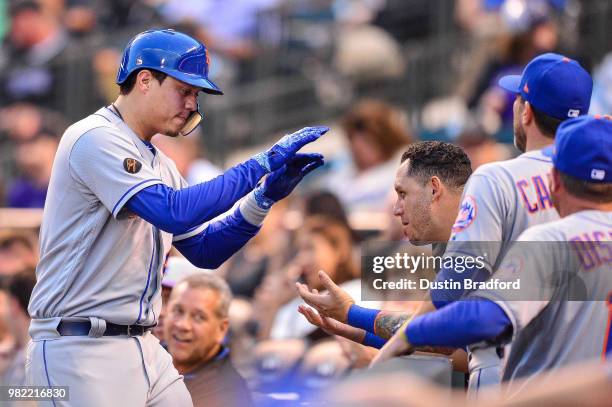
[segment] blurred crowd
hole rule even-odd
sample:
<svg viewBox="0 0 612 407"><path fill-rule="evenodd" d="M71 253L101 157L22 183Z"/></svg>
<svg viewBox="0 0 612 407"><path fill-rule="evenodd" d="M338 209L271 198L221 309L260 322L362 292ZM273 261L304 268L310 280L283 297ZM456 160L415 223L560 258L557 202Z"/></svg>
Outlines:
<svg viewBox="0 0 612 407"><path fill-rule="evenodd" d="M212 78L228 95L262 79L260 74L276 77L302 76L314 82L314 104L327 107L332 130L324 146L327 165L309 178L301 190L273 207L258 235L218 270L201 272L175 253L167 259L163 284L164 310L155 333L166 346L192 393L222 405L266 405L267 401L304 399L351 371L368 366L374 350L331 335L309 323L296 309L302 302L294 287L298 281L320 290L317 272L322 270L355 298L360 298L360 257L363 243L372 240L401 241L401 226L392 213L394 175L404 149L415 140L439 139L459 144L469 156L473 169L485 163L511 158L518 153L512 145L512 102L515 97L496 85L499 76L521 72L525 64L537 54L556 50L575 57L594 74L592 113L612 112L612 52L603 58L578 48L588 2L567 0L458 0L454 1L346 0L133 0L0 0L0 206L5 208L43 208L55 151L62 133L70 123L114 99L118 91L114 82L121 50L130 37L148 27L170 26L198 37L212 50ZM0 218L0 384L22 384L24 350L28 340L28 305L38 255L38 227L20 227L15 217L27 216L17 211ZM447 60L449 76L422 85L437 89L437 81L452 84L442 93L416 104L374 92L375 97L360 93L358 84L392 81L398 92L416 78L407 79L414 44L443 36L451 30L469 45L464 56ZM207 143L207 126L187 137L176 140L157 135L152 142L172 159L190 185L219 175L233 157L215 157L224 148ZM377 308L404 309L410 304L386 301ZM198 315L202 324L185 324L182 314ZM285 58L268 59L273 49ZM310 106L293 100L297 110ZM248 142L265 144L266 138ZM208 101L202 100L204 115Z"/></svg>

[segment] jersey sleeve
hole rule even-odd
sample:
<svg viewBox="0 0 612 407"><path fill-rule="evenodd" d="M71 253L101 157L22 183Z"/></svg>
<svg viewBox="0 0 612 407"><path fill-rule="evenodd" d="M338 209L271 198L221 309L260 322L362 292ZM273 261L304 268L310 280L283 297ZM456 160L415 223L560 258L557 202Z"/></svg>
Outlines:
<svg viewBox="0 0 612 407"><path fill-rule="evenodd" d="M107 128L101 127L89 131L82 135L75 143L71 151L69 159L70 175L79 183L91 192L112 214L115 218L128 200L139 191L151 185L163 183L158 174L155 173L151 165L141 155L136 145L130 140Z"/></svg>
<svg viewBox="0 0 612 407"><path fill-rule="evenodd" d="M513 326L513 335L515 335L539 315L541 311L553 301L563 301L568 287L564 278L570 275L568 271L576 267L564 244L554 243L555 237L545 230L536 227L525 230L511 246L494 275L500 282L513 282L520 281L519 288L509 287L493 289L483 289L473 292L472 296L486 298L494 302L501 307L509 318Z"/></svg>
<svg viewBox="0 0 612 407"><path fill-rule="evenodd" d="M487 267L490 271L495 262L501 247L499 243L482 245L474 242L501 242L503 238L503 224L507 218L508 196L504 194L500 183L489 175L474 173L466 185L460 206L458 215L452 228L451 237L445 252L445 256L481 256L485 247L487 253L486 262Z"/></svg>

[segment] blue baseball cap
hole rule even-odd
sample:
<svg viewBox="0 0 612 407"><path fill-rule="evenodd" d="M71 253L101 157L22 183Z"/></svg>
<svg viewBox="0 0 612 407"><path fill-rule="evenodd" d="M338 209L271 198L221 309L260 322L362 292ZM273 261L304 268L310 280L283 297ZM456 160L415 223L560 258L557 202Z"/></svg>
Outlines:
<svg viewBox="0 0 612 407"><path fill-rule="evenodd" d="M534 58L525 68L522 75L510 75L502 77L498 82L501 87L513 93L519 94L536 109L545 114L562 120L587 114L589 109L593 84L592 79L588 72L576 61L559 54L547 53Z"/></svg>
<svg viewBox="0 0 612 407"><path fill-rule="evenodd" d="M563 173L585 181L596 183L612 183L612 116L583 116L565 121L560 125L556 133L554 145L543 150L544 154L551 157L555 168Z"/></svg>

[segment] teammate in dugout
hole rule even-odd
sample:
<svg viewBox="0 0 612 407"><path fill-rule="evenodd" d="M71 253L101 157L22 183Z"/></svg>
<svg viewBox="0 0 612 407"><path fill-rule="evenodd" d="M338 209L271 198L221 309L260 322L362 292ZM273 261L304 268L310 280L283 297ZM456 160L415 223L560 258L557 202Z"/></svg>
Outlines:
<svg viewBox="0 0 612 407"><path fill-rule="evenodd" d="M298 154L297 150L328 132L327 127L309 127L284 137L272 147L208 182L188 187L173 162L149 142L156 133L174 137L189 134L201 120L197 99L199 92L221 96L221 90L208 79L209 60L205 46L187 35L171 30L153 30L141 33L131 40L125 50L117 78L121 93L116 101L69 127L62 138L55 159L41 229L41 256L37 271L37 282L29 304L31 344L27 353L26 374L28 384L40 386L69 386L69 402L54 400L53 405L124 406L192 406L191 398L170 357L150 331L155 324L161 308L162 265L172 245L197 267L215 269L257 233L271 205L289 194L305 175L324 163L320 154ZM209 223L205 223L229 210L242 199L227 216ZM266 180L258 186L259 180L267 174Z"/></svg>
<svg viewBox="0 0 612 407"><path fill-rule="evenodd" d="M439 310L408 321L377 355L380 361L408 352L416 346L428 345L461 347L484 341L495 343L513 341L503 371L503 380L511 383L519 378L534 378L537 374L570 364L596 359L606 360L612 356L612 259L610 255L612 246L612 121L610 117L594 117L587 116L566 121L558 128L554 148L545 149L545 153L552 156L553 166L551 185L552 200L562 219L527 229L517 238L518 242L587 242L598 254L594 263L573 262L568 249L561 256L558 250L525 250L517 245L513 246L497 272L500 277L511 279L517 276L540 283L538 287L530 286L531 290L547 287L555 287L547 296L530 298L526 301L516 301L513 293L506 290L479 290L470 294L469 300L456 302ZM558 284L559 278L567 270L568 264L577 264L576 272L583 284L585 301L564 301L566 286ZM512 261L520 255L524 260L524 266L517 269Z"/></svg>
<svg viewBox="0 0 612 407"><path fill-rule="evenodd" d="M588 113L592 88L592 78L577 62L558 54L548 53L534 58L527 66L522 75L505 77L500 80L501 86L517 94L514 104L514 126L515 146L524 153L512 160L491 163L478 168L467 182L457 218L452 228L452 236L443 256L481 256L485 247L488 252L489 263L485 270L476 268L460 273L452 269L443 268L436 276L436 282L472 280L484 282L499 265L504 254L511 242L516 240L520 233L531 226L557 220L558 214L553 207L550 192L547 186L552 161L540 151L553 142L556 130L560 123L570 118ZM474 393L483 386L498 385L501 379L500 355L497 348L480 344L472 347L469 362L470 379L469 392ZM358 326L373 333L378 319L383 316L380 311L363 308L345 301L340 313L333 313L342 320L355 321ZM431 300L423 303L414 315L395 316L394 332L402 325L396 320L401 317L405 320L447 305L467 294L461 289L430 290ZM320 307L313 300L309 303L325 316L335 317ZM473 242L496 242L484 246Z"/></svg>
<svg viewBox="0 0 612 407"><path fill-rule="evenodd" d="M404 235L413 245L425 245L433 242L432 254L437 257L443 254L455 219L465 184L472 173L469 159L459 146L448 143L436 141L427 141L410 144L402 156L401 164L397 170L394 188L398 195L392 211L401 221ZM312 323L332 334L339 335L359 343L380 348L412 314L411 312L396 312L372 310L369 314L366 308L354 306L355 301L349 294L333 282L324 271L320 271L319 276L327 292L321 294L309 291L306 285L297 283L298 291L306 303L319 310L322 315L318 315L313 309L301 305L298 310Z"/></svg>

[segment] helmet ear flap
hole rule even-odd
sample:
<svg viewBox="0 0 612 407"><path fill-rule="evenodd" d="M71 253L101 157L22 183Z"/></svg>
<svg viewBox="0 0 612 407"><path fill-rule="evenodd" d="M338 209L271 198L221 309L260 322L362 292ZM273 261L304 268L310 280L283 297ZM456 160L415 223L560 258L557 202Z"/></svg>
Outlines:
<svg viewBox="0 0 612 407"><path fill-rule="evenodd" d="M199 105L198 109L192 112L187 119L185 123L179 132L181 136L186 136L193 132L203 119L203 115L199 110Z"/></svg>

